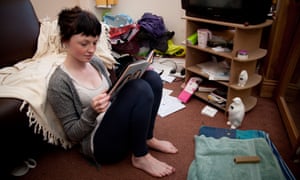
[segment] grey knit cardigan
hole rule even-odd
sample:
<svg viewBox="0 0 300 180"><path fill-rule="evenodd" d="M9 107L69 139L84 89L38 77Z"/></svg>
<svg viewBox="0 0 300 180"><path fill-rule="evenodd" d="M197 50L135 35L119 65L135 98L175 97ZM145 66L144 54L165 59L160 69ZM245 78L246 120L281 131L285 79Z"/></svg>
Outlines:
<svg viewBox="0 0 300 180"><path fill-rule="evenodd" d="M65 132L68 138L72 143L81 145L81 150L84 155L90 158L95 159L91 150L91 134L96 125L96 118L98 114L90 105L84 113L82 110L82 105L78 94L73 84L71 79L68 74L61 69L59 66L52 75L50 79L47 94L47 99L51 105L53 110L57 117L62 123ZM111 87L111 82L108 71L103 63L99 58L93 57L90 62L107 80Z"/></svg>

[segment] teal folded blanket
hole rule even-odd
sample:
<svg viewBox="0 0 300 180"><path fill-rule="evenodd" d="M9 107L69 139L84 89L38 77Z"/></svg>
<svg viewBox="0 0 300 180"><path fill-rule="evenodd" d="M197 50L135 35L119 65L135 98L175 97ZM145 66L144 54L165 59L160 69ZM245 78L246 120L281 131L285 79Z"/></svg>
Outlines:
<svg viewBox="0 0 300 180"><path fill-rule="evenodd" d="M188 180L214 180L218 179L227 180L238 180L242 179L249 180L264 180L277 179L275 180L285 179L278 163L270 147L267 143L264 138L242 139L231 139L227 137L223 137L218 139L211 137L206 137L203 135L195 136L195 158L190 165L188 173ZM236 164L233 159L237 156L260 156L260 163L246 163Z"/></svg>

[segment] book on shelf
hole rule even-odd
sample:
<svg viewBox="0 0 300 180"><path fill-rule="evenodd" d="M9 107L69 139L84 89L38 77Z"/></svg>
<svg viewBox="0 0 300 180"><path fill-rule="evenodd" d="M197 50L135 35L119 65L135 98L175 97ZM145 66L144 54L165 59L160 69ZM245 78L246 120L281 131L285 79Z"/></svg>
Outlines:
<svg viewBox="0 0 300 180"><path fill-rule="evenodd" d="M215 87L201 86L198 87L198 92L211 92L217 88Z"/></svg>
<svg viewBox="0 0 300 180"><path fill-rule="evenodd" d="M221 89L220 87L216 89L211 92L211 94L212 94L221 98L227 99L227 88L223 87L225 88L222 87Z"/></svg>
<svg viewBox="0 0 300 180"><path fill-rule="evenodd" d="M208 95L208 100L213 103L219 106L224 107L225 107L227 99L227 88L218 88L214 90Z"/></svg>
<svg viewBox="0 0 300 180"><path fill-rule="evenodd" d="M198 92L211 92L216 89L217 89L218 86L214 83L207 80L204 81L200 83L198 88Z"/></svg>
<svg viewBox="0 0 300 180"><path fill-rule="evenodd" d="M226 99L222 98L221 98L218 96L212 95L214 94L209 94L208 97L207 96L209 102L219 107L225 107L226 105Z"/></svg>

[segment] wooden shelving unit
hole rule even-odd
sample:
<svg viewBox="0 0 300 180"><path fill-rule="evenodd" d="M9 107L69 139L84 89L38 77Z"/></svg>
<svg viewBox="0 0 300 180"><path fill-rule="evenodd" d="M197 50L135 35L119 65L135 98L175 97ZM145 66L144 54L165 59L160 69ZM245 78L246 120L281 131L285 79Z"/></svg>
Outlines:
<svg viewBox="0 0 300 180"><path fill-rule="evenodd" d="M223 38L227 40L232 40L233 47L231 52L216 52L209 47L205 48L202 48L197 45L193 45L186 43L186 83L190 77L199 76L207 79L208 75L199 68L197 64L211 60L212 55L222 58L230 64L230 77L229 81L215 81L221 86L227 87L227 97L226 106L218 106L218 104L213 103L208 100L208 93L195 92L195 95L200 98L226 111L229 105L234 97L239 97L243 100L247 112L256 106L257 98L252 95L252 89L260 83L263 77L256 72L257 66L257 61L266 56L267 50L260 48L260 44L263 28L271 25L273 20L267 20L263 23L255 25L246 26L242 24L231 23L206 19L185 16L182 18L186 20L186 38L193 34L199 29L209 29L213 35L221 36ZM244 87L237 86L239 75L242 70L246 70L248 74L248 81ZM238 59L236 56L237 52L242 49L248 51L248 58L245 60Z"/></svg>

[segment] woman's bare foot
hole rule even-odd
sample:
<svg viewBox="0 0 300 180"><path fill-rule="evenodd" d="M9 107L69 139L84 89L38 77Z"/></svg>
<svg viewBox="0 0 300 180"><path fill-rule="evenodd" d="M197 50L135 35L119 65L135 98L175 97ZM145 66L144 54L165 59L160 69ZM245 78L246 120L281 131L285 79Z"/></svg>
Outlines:
<svg viewBox="0 0 300 180"><path fill-rule="evenodd" d="M178 151L178 150L173 144L168 141L156 139L154 136L152 139L147 140L147 145L151 148L156 149L154 150L158 150L165 153L177 153Z"/></svg>
<svg viewBox="0 0 300 180"><path fill-rule="evenodd" d="M146 156L138 157L132 156L132 162L133 166L139 169L143 170L151 175L155 177L162 177L167 176L175 172L175 168L169 165L164 162L160 161L152 156L149 152L148 154L144 155Z"/></svg>

